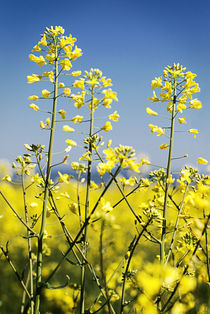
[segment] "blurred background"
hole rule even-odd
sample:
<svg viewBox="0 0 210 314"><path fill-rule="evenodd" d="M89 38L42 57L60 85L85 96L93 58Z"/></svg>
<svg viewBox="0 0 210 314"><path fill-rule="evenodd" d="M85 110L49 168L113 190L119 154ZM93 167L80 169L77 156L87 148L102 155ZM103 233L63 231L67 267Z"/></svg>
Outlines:
<svg viewBox="0 0 210 314"><path fill-rule="evenodd" d="M189 153L188 159L179 159L173 163L173 170L185 164L196 166L197 156L209 159L210 153L209 137L210 131L210 87L210 38L210 21L209 17L210 7L209 1L179 0L173 2L164 0L160 1L133 0L129 1L119 0L93 1L69 1L63 0L60 4L56 1L2 1L1 8L0 30L1 44L0 54L1 66L0 84L1 88L0 104L1 108L0 123L1 127L0 144L0 160L14 161L17 155L23 154L25 150L23 144L47 144L47 132L40 129L39 123L46 118L39 112L35 112L29 108L28 96L35 94L40 94L42 89L46 88L45 83L35 84L28 84L26 76L34 73L38 74L46 70L27 59L33 47L40 39L40 34L44 33L45 27L60 25L65 29L67 35L71 34L78 39L77 44L83 51L83 56L75 61L73 65L73 70L88 70L92 67L100 69L104 75L112 79L113 89L118 94L119 102L114 104L111 113L116 110L121 115L118 123L113 125L113 130L107 138L112 138L115 146L119 144L133 146L136 150L137 156L147 156L153 164L164 165L167 153L159 150L159 145L166 142L166 138L158 137L150 133L149 123L165 126L165 121L158 117L148 116L145 110L150 104L148 97L152 97L151 80L161 75L165 66L178 62L197 75L196 79L202 91L194 96L202 101L203 106L202 110L192 110L186 113L187 124L180 126L180 130L187 130L191 128L196 128L200 131L196 139L189 133L177 133L175 141L175 158ZM57 131L58 138L55 143L55 151L64 150L66 135L59 124ZM165 111L165 105L161 103L155 103L150 106L154 111L161 112ZM71 150L72 160L77 156L77 149ZM65 109L70 112L73 105L65 103ZM209 166L200 166L202 171L207 171ZM72 138L77 140L77 134Z"/></svg>

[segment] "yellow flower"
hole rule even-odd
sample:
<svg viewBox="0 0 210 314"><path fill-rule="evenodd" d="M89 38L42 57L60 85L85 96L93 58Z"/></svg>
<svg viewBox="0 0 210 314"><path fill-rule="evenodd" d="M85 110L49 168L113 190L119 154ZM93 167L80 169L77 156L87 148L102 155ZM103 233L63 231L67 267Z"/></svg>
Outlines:
<svg viewBox="0 0 210 314"><path fill-rule="evenodd" d="M77 143L75 141L68 139L65 141L67 145L72 146L77 146Z"/></svg>
<svg viewBox="0 0 210 314"><path fill-rule="evenodd" d="M104 95L104 99L113 99L117 101L118 101L117 94L115 91L114 93L110 87L108 90L103 90L102 92L105 96Z"/></svg>
<svg viewBox="0 0 210 314"><path fill-rule="evenodd" d="M32 100L36 101L40 98L38 96L34 95L30 96L27 98L30 100Z"/></svg>
<svg viewBox="0 0 210 314"><path fill-rule="evenodd" d="M75 76L80 76L81 75L81 71L73 71L72 74L72 76L77 77Z"/></svg>
<svg viewBox="0 0 210 314"><path fill-rule="evenodd" d="M46 89L42 90L42 95L45 99L46 98L50 97L51 93Z"/></svg>
<svg viewBox="0 0 210 314"><path fill-rule="evenodd" d="M61 82L58 84L58 88L62 88L66 85L65 84Z"/></svg>
<svg viewBox="0 0 210 314"><path fill-rule="evenodd" d="M75 129L74 129L67 125L64 125L63 127L63 131L74 132L75 132Z"/></svg>
<svg viewBox="0 0 210 314"><path fill-rule="evenodd" d="M68 95L70 95L71 91L71 89L69 88L64 88L63 93L63 94Z"/></svg>
<svg viewBox="0 0 210 314"><path fill-rule="evenodd" d="M112 126L110 122L108 120L103 127L101 129L105 131L106 132L110 131L111 129L112 131Z"/></svg>
<svg viewBox="0 0 210 314"><path fill-rule="evenodd" d="M162 129L162 128L155 125L150 124L148 125L151 129L151 133L157 132L157 136L164 135L165 134L165 130Z"/></svg>
<svg viewBox="0 0 210 314"><path fill-rule="evenodd" d="M32 83L39 82L41 80L42 76L36 74L32 74L32 76L27 76L28 83Z"/></svg>
<svg viewBox="0 0 210 314"><path fill-rule="evenodd" d="M45 34L40 36L42 36L42 37L38 44L43 46L47 46L46 34L45 36Z"/></svg>
<svg viewBox="0 0 210 314"><path fill-rule="evenodd" d="M139 159L141 160L141 165L145 165L143 164L148 165L152 164L151 163L148 159L149 158L143 158Z"/></svg>
<svg viewBox="0 0 210 314"><path fill-rule="evenodd" d="M111 79L106 79L106 77L102 77L101 80L102 83L103 81L103 87L105 87L112 86Z"/></svg>
<svg viewBox="0 0 210 314"><path fill-rule="evenodd" d="M10 176L8 175L4 176L1 180L4 181L11 182L12 180Z"/></svg>
<svg viewBox="0 0 210 314"><path fill-rule="evenodd" d="M175 181L174 177L173 179L171 174L169 178L168 177L166 181L168 183L166 184L171 184Z"/></svg>
<svg viewBox="0 0 210 314"><path fill-rule="evenodd" d="M84 79L79 79L81 80L76 80L73 84L73 86L77 88L84 89Z"/></svg>
<svg viewBox="0 0 210 314"><path fill-rule="evenodd" d="M192 129L188 130L188 132L193 134L193 137L196 138L196 134L198 134L198 130L196 129Z"/></svg>
<svg viewBox="0 0 210 314"><path fill-rule="evenodd" d="M44 129L47 127L46 123L45 125L43 121L40 121L40 126L43 130Z"/></svg>
<svg viewBox="0 0 210 314"><path fill-rule="evenodd" d="M183 118L179 118L178 121L180 124L187 123L186 121L186 117L181 117Z"/></svg>
<svg viewBox="0 0 210 314"><path fill-rule="evenodd" d="M182 113L184 109L188 108L185 106L187 105L182 104L184 103L179 103L177 106L177 112L178 112Z"/></svg>
<svg viewBox="0 0 210 314"><path fill-rule="evenodd" d="M118 121L119 117L119 114L118 116L117 111L114 112L114 113L108 116L109 119L114 121Z"/></svg>
<svg viewBox="0 0 210 314"><path fill-rule="evenodd" d="M146 110L146 112L150 115L158 116L157 115L159 114L151 109L152 108L147 107Z"/></svg>
<svg viewBox="0 0 210 314"><path fill-rule="evenodd" d="M63 36L62 37L60 40L60 48L64 48L67 44L68 45L74 46L74 42L75 43L77 39L72 37L72 36L70 33L69 37Z"/></svg>
<svg viewBox="0 0 210 314"><path fill-rule="evenodd" d="M61 183L67 183L68 185L69 181L69 175L67 174L61 174L58 170L59 177L58 182Z"/></svg>
<svg viewBox="0 0 210 314"><path fill-rule="evenodd" d="M189 102L190 104L190 108L195 109L201 109L202 107L202 106L201 102L197 99L194 99Z"/></svg>
<svg viewBox="0 0 210 314"><path fill-rule="evenodd" d="M46 121L46 123L49 127L50 123L50 118L47 118Z"/></svg>
<svg viewBox="0 0 210 314"><path fill-rule="evenodd" d="M85 160L91 161L91 159L90 155L91 155L90 151L87 151L86 153L82 155L79 159L80 160L87 159Z"/></svg>
<svg viewBox="0 0 210 314"><path fill-rule="evenodd" d="M197 160L197 163L200 164L208 164L208 161L205 159L201 157L200 156Z"/></svg>
<svg viewBox="0 0 210 314"><path fill-rule="evenodd" d="M50 82L52 82L53 84L54 80L54 75L53 71L49 71L47 72L43 72L42 74L47 77L49 78Z"/></svg>
<svg viewBox="0 0 210 314"><path fill-rule="evenodd" d="M34 104L30 104L30 108L36 111L39 111L39 107L38 106Z"/></svg>
<svg viewBox="0 0 210 314"><path fill-rule="evenodd" d="M166 150L168 146L167 144L161 144L160 147L161 150Z"/></svg>
<svg viewBox="0 0 210 314"><path fill-rule="evenodd" d="M111 146L112 142L112 140L110 139L107 144L107 148L109 148Z"/></svg>
<svg viewBox="0 0 210 314"><path fill-rule="evenodd" d="M106 108L111 108L110 104L112 103L112 99L104 99L103 104Z"/></svg>
<svg viewBox="0 0 210 314"><path fill-rule="evenodd" d="M40 66L42 66L46 64L46 62L43 56L38 57L32 54L30 54L29 57L30 60L33 61Z"/></svg>
<svg viewBox="0 0 210 314"><path fill-rule="evenodd" d="M41 51L43 49L38 45L40 44L38 44L34 46L32 50L33 51Z"/></svg>
<svg viewBox="0 0 210 314"><path fill-rule="evenodd" d="M66 59L60 61L60 63L62 67L62 69L67 71L71 69L72 65L69 59L66 58Z"/></svg>
<svg viewBox="0 0 210 314"><path fill-rule="evenodd" d="M83 116L80 116L78 115L72 118L73 123L81 123L81 122L83 118Z"/></svg>
<svg viewBox="0 0 210 314"><path fill-rule="evenodd" d="M131 185L129 186L133 186L135 183L135 178L130 177L129 179L123 178L125 177L120 177L119 179L122 183L124 186Z"/></svg>
<svg viewBox="0 0 210 314"><path fill-rule="evenodd" d="M78 213L78 204L74 202L75 203L69 204L69 209L72 213L77 215Z"/></svg>
<svg viewBox="0 0 210 314"><path fill-rule="evenodd" d="M74 51L72 51L69 57L73 62L75 60L79 57L83 55L81 54L83 54L81 49L76 46L75 47Z"/></svg>
<svg viewBox="0 0 210 314"><path fill-rule="evenodd" d="M65 119L66 111L62 109L58 111L60 112L59 113L62 119Z"/></svg>
<svg viewBox="0 0 210 314"><path fill-rule="evenodd" d="M160 100L156 95L155 91L154 90L153 93L153 97L151 97L147 98L153 102L161 101Z"/></svg>
<svg viewBox="0 0 210 314"><path fill-rule="evenodd" d="M152 89L154 89L158 87L162 87L163 86L162 83L162 77L158 77L160 78L155 78L155 80L152 80Z"/></svg>

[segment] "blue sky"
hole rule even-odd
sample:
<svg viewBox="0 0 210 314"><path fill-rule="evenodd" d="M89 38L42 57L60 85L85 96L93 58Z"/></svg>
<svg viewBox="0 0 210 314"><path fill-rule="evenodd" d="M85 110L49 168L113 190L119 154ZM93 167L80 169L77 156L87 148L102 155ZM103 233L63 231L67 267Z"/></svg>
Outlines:
<svg viewBox="0 0 210 314"><path fill-rule="evenodd" d="M189 112L186 116L188 123L183 129L198 128L199 134L195 140L190 134L180 133L176 137L174 157L189 153L188 160L174 162L174 168L181 166L185 163L196 165L197 157L201 156L210 160L210 147L209 143L210 123L210 35L210 2L202 0L198 2L193 0L161 1L148 0L138 1L111 0L101 1L51 1L13 1L2 1L0 25L1 47L0 51L1 65L0 85L1 89L1 109L0 122L1 132L0 159L14 160L16 156L25 152L23 144L40 143L45 144L47 137L39 127L39 122L44 117L38 112L33 112L28 106L29 102L27 97L35 93L37 86L27 84L26 76L43 70L27 59L32 48L39 40L46 27L53 25L62 25L68 36L69 32L78 39L78 45L83 51L83 56L76 61L74 69L88 70L92 67L101 69L104 75L111 78L113 83L113 90L117 91L119 100L113 107L120 115L120 119L109 136L113 138L114 146L120 144L134 146L138 155L148 155L152 163L165 165L166 153L159 150L159 145L166 141L162 138L158 138L149 132L148 123L164 125L164 121L159 118L148 116L145 110L150 104L148 97L152 96L151 80L160 75L165 66L178 62L197 75L196 81L200 84L201 92L195 96L202 101L203 110ZM66 146L62 134L55 145L56 152ZM152 108L158 111L160 104L153 104Z"/></svg>

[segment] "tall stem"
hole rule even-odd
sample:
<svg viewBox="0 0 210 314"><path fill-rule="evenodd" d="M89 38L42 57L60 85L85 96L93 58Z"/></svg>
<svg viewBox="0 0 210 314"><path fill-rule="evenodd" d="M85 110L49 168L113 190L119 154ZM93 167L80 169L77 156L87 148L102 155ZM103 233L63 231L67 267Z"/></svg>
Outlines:
<svg viewBox="0 0 210 314"><path fill-rule="evenodd" d="M49 195L49 188L51 171L52 157L53 144L54 140L55 127L56 113L57 101L58 79L58 65L57 46L55 41L55 63L54 61L55 69L54 94L53 99L53 106L51 126L49 146L48 152L47 171L45 185L44 198L43 203L42 218L40 231L38 239L38 243L37 264L37 276L36 289L35 310L35 314L39 314L40 301L40 297L42 285L41 286L42 280L42 271L43 249L43 239L46 226L46 220L47 206Z"/></svg>
<svg viewBox="0 0 210 314"><path fill-rule="evenodd" d="M166 229L167 211L168 201L169 185L168 180L170 177L171 169L171 165L173 146L174 134L175 114L176 94L176 79L174 79L174 92L172 109L171 116L170 138L169 150L167 167L166 182L165 192L164 203L163 214L162 231L160 249L160 259L161 263L164 263L165 253L165 245Z"/></svg>
<svg viewBox="0 0 210 314"><path fill-rule="evenodd" d="M89 205L90 189L91 173L92 163L92 159L90 160L88 160L87 179L86 191L85 212L85 222L88 218L89 214ZM86 269L86 265L83 265L81 271L81 285L80 306L80 313L85 313L85 283ZM89 143L89 147L90 157L92 158L92 143L91 138L93 134L94 111L93 105L94 93L94 87L92 87L91 95L90 114L90 125L89 136L90 140ZM84 230L84 240L83 253L86 258L87 256L87 250L88 228L88 224L87 224Z"/></svg>
<svg viewBox="0 0 210 314"><path fill-rule="evenodd" d="M30 313L33 314L34 312L34 295L33 297L34 292L33 275L33 270L32 251L32 247L31 238L29 237L30 233L28 229L27 232L28 240L28 246L29 264L29 269L30 287L30 296L31 294L30 301ZM28 214L28 210L27 206L26 197L25 185L24 178L24 172L22 168L22 187L24 203L25 213L25 220L28 225L29 223Z"/></svg>

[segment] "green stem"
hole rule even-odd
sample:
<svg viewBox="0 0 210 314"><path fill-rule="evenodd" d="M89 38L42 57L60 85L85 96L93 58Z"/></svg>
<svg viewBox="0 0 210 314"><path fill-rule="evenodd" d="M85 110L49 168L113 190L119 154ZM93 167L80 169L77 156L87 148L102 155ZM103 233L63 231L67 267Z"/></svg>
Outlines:
<svg viewBox="0 0 210 314"><path fill-rule="evenodd" d="M170 135L170 139L169 150L167 167L166 182L165 193L164 202L163 213L162 232L161 236L160 253L160 260L162 264L164 263L165 253L165 245L166 229L167 211L168 203L169 185L167 181L170 177L171 167L172 154L173 148L174 132L175 116L176 93L176 79L174 79L174 90L173 105L171 115L171 120Z"/></svg>
<svg viewBox="0 0 210 314"><path fill-rule="evenodd" d="M86 191L85 212L85 220L87 220L89 213L89 207L90 189L91 173L92 163L92 159L90 160L88 160L87 179ZM84 314L85 310L85 284L86 270L86 266L84 262L81 271L81 284L80 305L80 313ZM91 94L90 115L90 122L89 139L90 137L89 147L90 157L92 158L92 143L91 139L93 134L94 112L93 104L94 94L94 88L92 88ZM87 248L88 230L88 226L87 224L84 230L84 237L83 252L86 257L87 255Z"/></svg>
<svg viewBox="0 0 210 314"><path fill-rule="evenodd" d="M124 312L125 300L125 288L127 276L129 269L130 265L134 252L141 237L146 230L151 221L151 219L149 219L146 224L142 227L142 231L139 233L137 239L136 237L136 241L134 237L134 239L135 241L130 251L130 256L129 256L127 264L125 270L123 278L122 292L121 297L120 313L122 314Z"/></svg>
<svg viewBox="0 0 210 314"><path fill-rule="evenodd" d="M43 239L46 226L46 220L47 206L49 195L49 189L51 169L52 157L53 144L54 140L55 127L56 113L57 101L58 79L58 67L57 48L56 41L55 43L55 77L54 88L53 107L51 127L51 128L48 153L47 170L45 185L44 197L43 204L42 218L40 231L38 239L38 243L37 264L37 276L36 289L35 310L35 314L39 314L40 302L40 298L42 286L42 280L43 246Z"/></svg>
<svg viewBox="0 0 210 314"><path fill-rule="evenodd" d="M30 313L33 314L34 312L34 295L33 276L33 268L32 251L32 247L31 238L29 237L30 233L28 229L27 231L28 241L28 246L29 264L29 269L30 287L30 296L31 294L30 301ZM24 180L24 169L22 169L22 177L21 175L22 181L22 187L24 204L25 212L25 220L27 224L29 224L28 211L26 199L26 194Z"/></svg>

